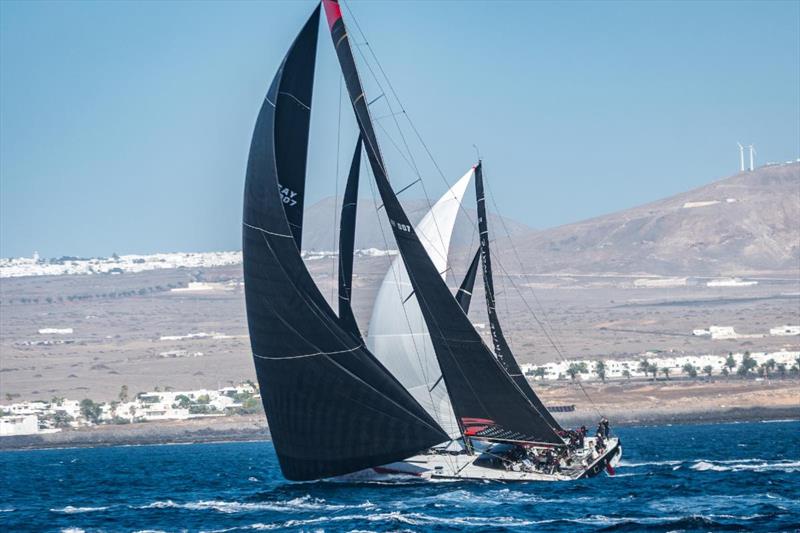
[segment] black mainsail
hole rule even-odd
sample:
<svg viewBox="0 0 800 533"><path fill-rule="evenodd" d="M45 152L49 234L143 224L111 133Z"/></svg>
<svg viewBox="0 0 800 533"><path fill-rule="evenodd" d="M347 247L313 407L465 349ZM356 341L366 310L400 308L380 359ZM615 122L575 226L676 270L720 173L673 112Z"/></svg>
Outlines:
<svg viewBox="0 0 800 533"><path fill-rule="evenodd" d="M495 294L489 244L488 225L485 203L485 195L482 171L482 164L480 160L475 169L475 180L480 251L484 283L486 304L494 350L497 358L520 389L539 412L554 429L562 430L561 426L549 412L532 389L528 381L522 372L505 338L497 315Z"/></svg>
<svg viewBox="0 0 800 533"><path fill-rule="evenodd" d="M388 180L384 162L380 152L363 89L357 70L338 1L334 0L323 0L332 38L364 143L365 149L394 235L427 326L458 421L465 436L497 440L525 441L559 445L565 444L555 430L528 400L484 343L450 292L421 243Z"/></svg>
<svg viewBox="0 0 800 533"><path fill-rule="evenodd" d="M468 314L477 273L477 269L480 261L481 250L479 247L473 258L462 282L456 294L455 298L465 315Z"/></svg>
<svg viewBox="0 0 800 533"><path fill-rule="evenodd" d="M362 144L361 137L359 136L351 164L342 204L340 224L338 293L339 318L341 326L355 337L361 340L361 334L353 312L351 299L352 283L353 261L357 206Z"/></svg>
<svg viewBox="0 0 800 533"><path fill-rule="evenodd" d="M364 346L360 339L346 331L314 283L301 258L302 206L319 16L318 6L289 50L268 91L255 124L247 166L243 210L243 263L248 324L256 371L272 437L283 474L290 480L307 480L349 473L403 459L449 438L443 430Z"/></svg>

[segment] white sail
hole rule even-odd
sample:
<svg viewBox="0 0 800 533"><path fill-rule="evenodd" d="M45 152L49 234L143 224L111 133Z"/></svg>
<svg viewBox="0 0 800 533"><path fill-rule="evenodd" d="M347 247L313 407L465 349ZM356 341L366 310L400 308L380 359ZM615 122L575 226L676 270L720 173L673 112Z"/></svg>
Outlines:
<svg viewBox="0 0 800 533"><path fill-rule="evenodd" d="M425 322L415 296L402 258L398 256L394 260L381 285L374 304L367 340L368 348L406 388L452 438L460 437L460 433ZM416 232L434 264L445 279L450 241L463 196L474 174L473 168L448 190L416 227Z"/></svg>

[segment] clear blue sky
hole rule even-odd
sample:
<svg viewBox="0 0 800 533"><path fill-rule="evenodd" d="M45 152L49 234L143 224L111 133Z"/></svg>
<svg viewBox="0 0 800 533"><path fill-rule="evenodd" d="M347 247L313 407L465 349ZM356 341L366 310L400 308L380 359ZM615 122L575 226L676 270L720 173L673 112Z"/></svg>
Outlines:
<svg viewBox="0 0 800 533"><path fill-rule="evenodd" d="M553 3L491 2L354 2L350 5L407 109L450 181L461 175L475 160L473 144L480 146L491 185L503 214L542 229L651 201L730 175L737 170L736 140L757 145L758 162L793 160L800 151L800 2ZM314 5L310 2L0 2L0 256L40 254L45 256L239 249L241 196L249 139L262 97L285 51ZM334 193L339 77L327 27L322 26L310 160L309 202ZM350 109L344 108L340 167L345 168L354 135ZM413 180L408 167L390 155L391 176L398 187ZM437 196L445 186L429 165L422 169L428 194Z"/></svg>

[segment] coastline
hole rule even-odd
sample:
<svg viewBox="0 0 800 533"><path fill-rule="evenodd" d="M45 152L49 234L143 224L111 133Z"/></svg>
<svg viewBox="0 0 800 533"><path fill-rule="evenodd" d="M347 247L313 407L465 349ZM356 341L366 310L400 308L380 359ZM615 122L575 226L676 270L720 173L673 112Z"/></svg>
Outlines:
<svg viewBox="0 0 800 533"><path fill-rule="evenodd" d="M77 429L70 429L54 433L0 437L0 451L45 449L175 444L269 440L269 433L264 415L248 415L155 422L147 422L119 425L101 425Z"/></svg>
<svg viewBox="0 0 800 533"><path fill-rule="evenodd" d="M38 435L10 436L0 438L0 451L17 451L68 448L84 448L153 445L171 445L222 442L246 442L271 440L263 414L220 418L141 423L121 425L105 425ZM612 427L657 426L800 420L800 405L791 407L750 407L725 409L713 411L637 410L603 411L612 420ZM570 427L585 424L592 429L597 417L595 413L581 409L572 413L558 414L563 425Z"/></svg>

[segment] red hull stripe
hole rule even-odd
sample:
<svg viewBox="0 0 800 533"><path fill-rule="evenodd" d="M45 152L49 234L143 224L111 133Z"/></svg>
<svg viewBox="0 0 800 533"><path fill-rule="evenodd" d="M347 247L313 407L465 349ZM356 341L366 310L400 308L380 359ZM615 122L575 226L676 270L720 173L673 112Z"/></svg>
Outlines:
<svg viewBox="0 0 800 533"><path fill-rule="evenodd" d="M342 18L342 15L338 0L323 0L323 3L327 20L328 22L329 28L330 30L338 20Z"/></svg>
<svg viewBox="0 0 800 533"><path fill-rule="evenodd" d="M492 419L480 418L462 417L461 420L463 424L468 425L482 424L485 425L494 425L495 423Z"/></svg>

